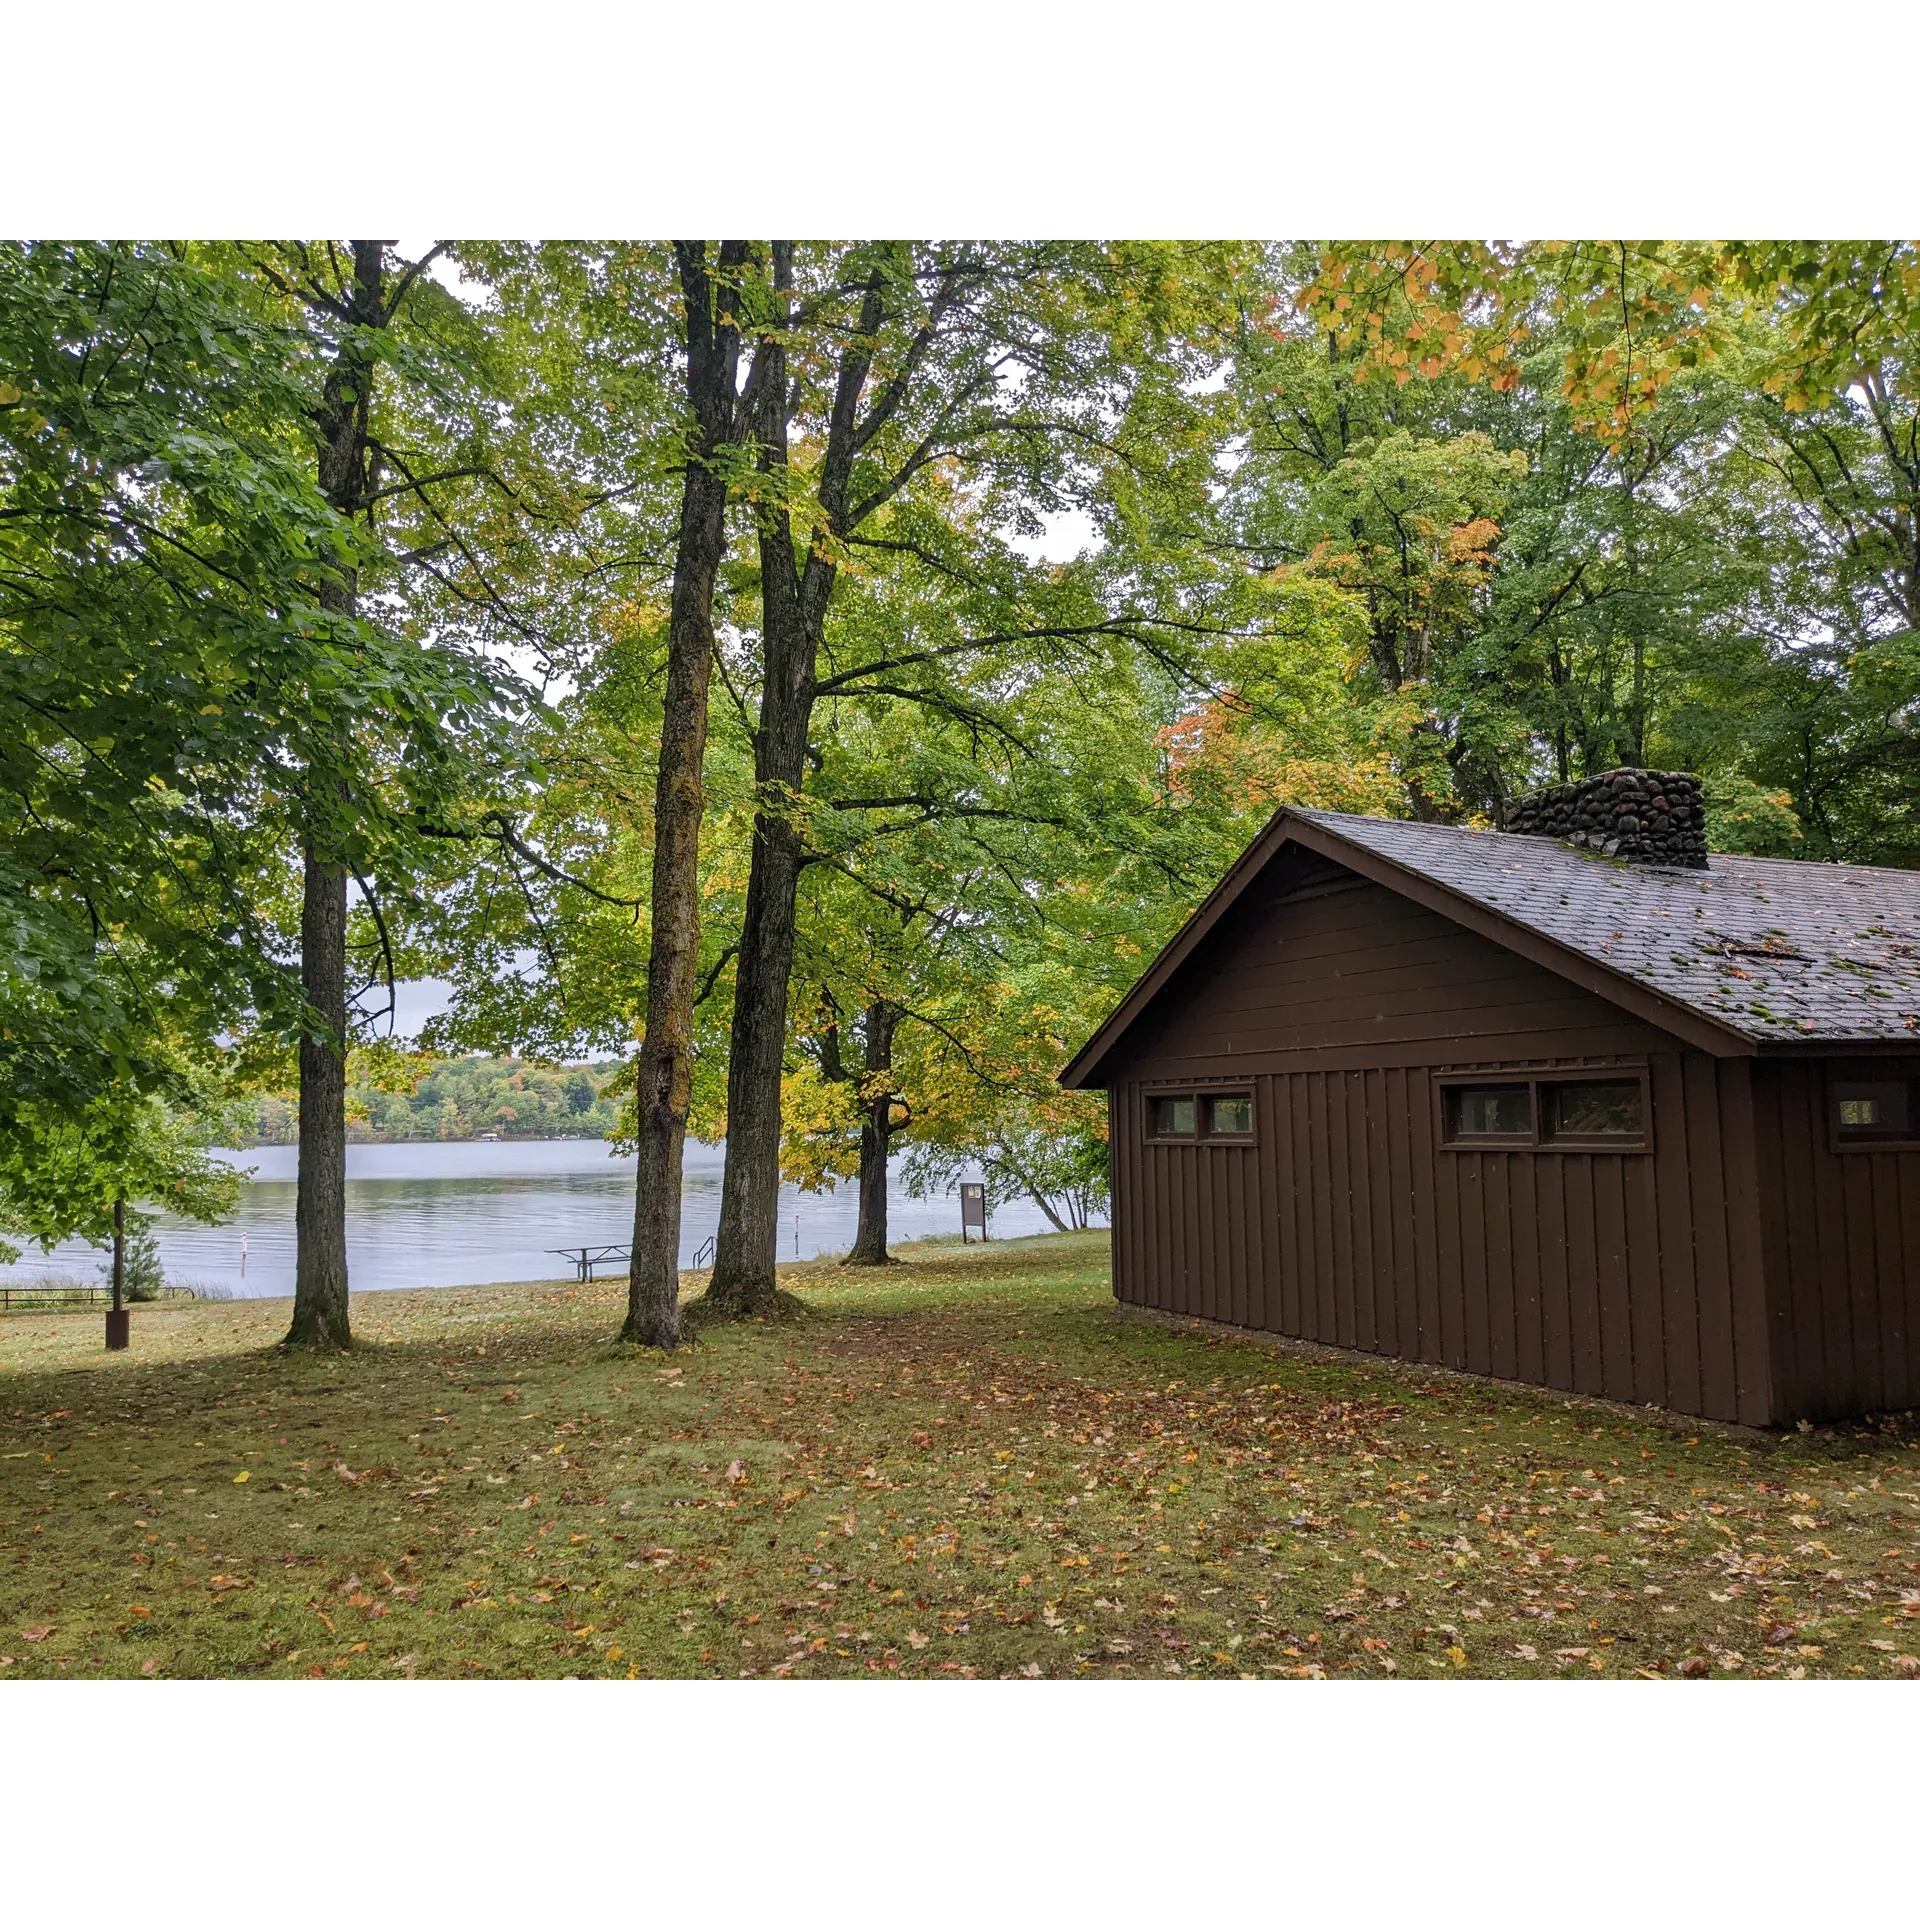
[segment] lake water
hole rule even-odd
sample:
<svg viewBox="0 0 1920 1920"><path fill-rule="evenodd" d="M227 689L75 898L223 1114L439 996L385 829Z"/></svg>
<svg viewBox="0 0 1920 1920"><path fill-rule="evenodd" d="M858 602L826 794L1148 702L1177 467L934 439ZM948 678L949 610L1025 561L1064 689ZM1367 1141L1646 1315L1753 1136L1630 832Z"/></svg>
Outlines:
<svg viewBox="0 0 1920 1920"><path fill-rule="evenodd" d="M557 1278L571 1269L553 1249L630 1241L635 1162L613 1156L601 1140L349 1146L347 1161L347 1236L350 1285L360 1290ZM222 1156L253 1171L233 1221L215 1228L164 1217L156 1228L169 1282L227 1289L236 1296L291 1295L295 1270L294 1204L297 1148L260 1147ZM850 1248L857 1223L857 1195L852 1183L819 1195L782 1189L779 1258L801 1258ZM680 1262L689 1267L718 1224L724 1149L687 1143ZM889 1194L889 1227L895 1241L959 1231L958 1191L924 1201L910 1198L895 1184ZM98 1284L102 1252L69 1242L46 1256L31 1248L0 1279L13 1286L55 1277ZM1023 1200L996 1211L990 1227L996 1238L1046 1232L1050 1225L1037 1207Z"/></svg>

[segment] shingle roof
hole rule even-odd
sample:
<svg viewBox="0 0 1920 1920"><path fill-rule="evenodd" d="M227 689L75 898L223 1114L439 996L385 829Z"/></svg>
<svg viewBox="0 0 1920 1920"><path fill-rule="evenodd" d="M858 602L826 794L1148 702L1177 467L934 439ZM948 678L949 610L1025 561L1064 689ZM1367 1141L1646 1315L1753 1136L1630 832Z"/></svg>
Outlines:
<svg viewBox="0 0 1920 1920"><path fill-rule="evenodd" d="M1920 1036L1920 872L1714 854L1705 871L1635 866L1553 840L1495 832L1295 809L1296 816L1755 1040L1910 1041Z"/></svg>

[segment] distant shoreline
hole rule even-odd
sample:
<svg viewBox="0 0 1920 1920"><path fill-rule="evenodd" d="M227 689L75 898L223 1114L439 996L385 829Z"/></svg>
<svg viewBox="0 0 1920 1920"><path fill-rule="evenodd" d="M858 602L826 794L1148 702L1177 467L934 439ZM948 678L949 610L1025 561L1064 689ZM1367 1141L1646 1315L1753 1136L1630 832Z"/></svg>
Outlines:
<svg viewBox="0 0 1920 1920"><path fill-rule="evenodd" d="M500 1145L569 1142L594 1142L612 1145L606 1136L587 1133L553 1135L502 1134L490 1138L471 1135L452 1138L353 1135L349 1133L346 1143L349 1147L381 1145L415 1146ZM225 1148L228 1152L250 1152L268 1148L297 1147L300 1143L297 1136L286 1140L256 1140Z"/></svg>

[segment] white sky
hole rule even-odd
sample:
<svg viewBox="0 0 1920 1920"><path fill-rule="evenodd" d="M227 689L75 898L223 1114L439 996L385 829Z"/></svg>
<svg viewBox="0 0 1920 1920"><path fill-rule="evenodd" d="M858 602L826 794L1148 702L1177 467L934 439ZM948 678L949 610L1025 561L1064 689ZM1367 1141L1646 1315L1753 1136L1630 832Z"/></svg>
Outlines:
<svg viewBox="0 0 1920 1920"><path fill-rule="evenodd" d="M1920 11L1907 0L1852 0L1841 15L1717 0L1618 0L1608 11L1550 7L1479 31L1408 0L1376 0L1366 11L1228 0L1180 13L1130 0L978 0L964 12L878 0L816 0L804 20L773 0L738 0L728 11L549 0L534 13L490 0L387 0L376 16L381 84L327 95L324 140L310 137L286 80L312 61L312 13L244 0L95 0L76 43L74 10L47 5L9 11L8 70L46 82L12 89L0 127L5 226L16 234L220 235L381 229L507 235L739 230L1033 234L1838 233L1910 231L1920 190L1896 76L1920 65ZM86 127L125 129L134 140L76 137L74 84L84 66ZM819 165L821 153L864 155L861 164ZM827 123L846 101L865 118Z"/></svg>

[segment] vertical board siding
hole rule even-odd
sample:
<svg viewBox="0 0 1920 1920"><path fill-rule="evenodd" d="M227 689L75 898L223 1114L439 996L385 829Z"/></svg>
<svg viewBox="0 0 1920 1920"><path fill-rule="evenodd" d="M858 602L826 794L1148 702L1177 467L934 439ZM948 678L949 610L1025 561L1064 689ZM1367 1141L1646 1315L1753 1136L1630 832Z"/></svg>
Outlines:
<svg viewBox="0 0 1920 1920"><path fill-rule="evenodd" d="M1827 1070L1819 1060L1764 1061L1752 1069L1751 1119L1759 1177L1758 1198L1769 1307L1768 1326L1776 1420L1831 1419L1915 1405L1920 1396L1914 1356L1920 1323L1920 1157L1912 1149L1836 1150L1829 1133Z"/></svg>
<svg viewBox="0 0 1920 1920"><path fill-rule="evenodd" d="M1656 1316L1665 1333L1663 1404L1697 1416L1705 1411L1700 1368L1700 1335L1693 1223L1694 1187L1689 1160L1683 1156L1672 1165L1666 1177L1652 1183L1653 1231L1660 1247L1659 1294ZM1674 1056L1657 1056L1651 1065L1655 1101L1678 1119L1684 1131L1688 1122L1683 1064Z"/></svg>
<svg viewBox="0 0 1920 1920"><path fill-rule="evenodd" d="M1253 1146L1156 1145L1145 1138L1144 1112L1154 1079L1126 1079L1115 1089L1115 1284L1119 1297L1172 1312L1589 1395L1763 1424L1774 1401L1759 1275L1760 1195L1768 1183L1741 1156L1722 1062L1681 1052L1648 1056L1653 1152L1459 1152L1437 1141L1435 1068L1407 1066L1253 1074L1257 1133ZM1869 1264L1871 1293L1884 1324L1882 1377L1905 1383L1920 1310L1888 1277L1882 1228ZM1861 1169L1874 1198L1864 1217L1895 1222L1910 1241L1920 1222L1920 1163ZM1812 1308L1826 1368L1838 1333L1852 1357L1851 1295L1844 1279ZM1806 1193L1788 1203L1795 1246L1825 1247Z"/></svg>
<svg viewBox="0 0 1920 1920"><path fill-rule="evenodd" d="M1534 1381L1546 1377L1541 1309L1541 1270L1538 1209L1538 1170L1532 1158L1520 1157L1512 1169L1512 1274L1515 1339L1512 1378Z"/></svg>
<svg viewBox="0 0 1920 1920"><path fill-rule="evenodd" d="M1629 1275L1624 1155L1596 1155L1586 1160L1594 1181L1596 1296L1599 1303L1602 1393L1624 1402L1634 1397L1632 1294Z"/></svg>
<svg viewBox="0 0 1920 1920"><path fill-rule="evenodd" d="M1408 1072L1405 1082L1406 1113L1409 1119L1413 1176L1407 1232L1414 1246L1417 1338L1412 1357L1430 1363L1440 1361L1439 1302L1442 1285L1438 1244L1431 1227L1437 1212L1435 1166L1434 1111L1416 1074Z"/></svg>
<svg viewBox="0 0 1920 1920"><path fill-rule="evenodd" d="M1522 1223L1514 1214L1512 1189L1519 1177L1519 1163L1529 1156L1488 1156L1484 1189L1488 1350L1487 1371L1497 1377L1516 1378L1519 1337L1514 1241Z"/></svg>
<svg viewBox="0 0 1920 1920"><path fill-rule="evenodd" d="M1766 1343L1745 1353L1735 1337L1734 1211L1742 1195L1737 1183L1730 1192L1727 1178L1721 1079L1715 1062L1695 1053L1682 1056L1686 1121L1695 1148L1688 1165L1694 1196L1692 1215L1696 1261L1704 1415L1727 1420L1738 1419L1743 1365L1765 1372ZM1750 1287L1757 1275L1743 1275Z"/></svg>

